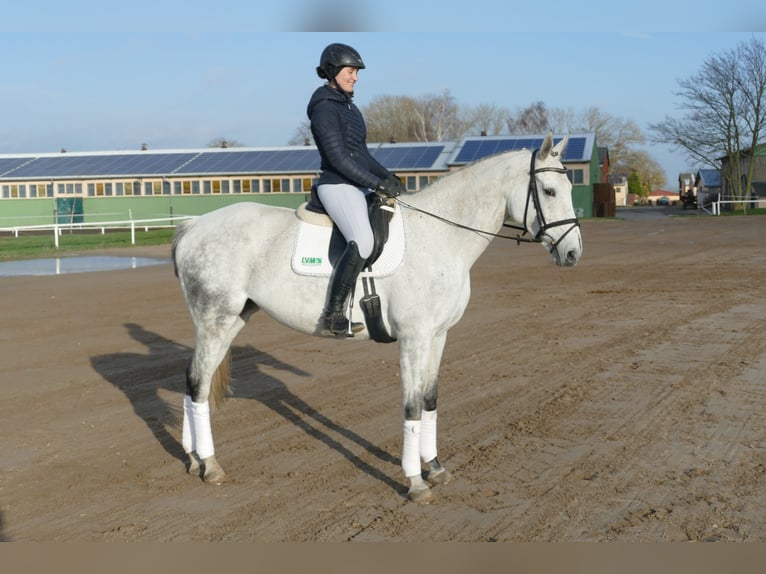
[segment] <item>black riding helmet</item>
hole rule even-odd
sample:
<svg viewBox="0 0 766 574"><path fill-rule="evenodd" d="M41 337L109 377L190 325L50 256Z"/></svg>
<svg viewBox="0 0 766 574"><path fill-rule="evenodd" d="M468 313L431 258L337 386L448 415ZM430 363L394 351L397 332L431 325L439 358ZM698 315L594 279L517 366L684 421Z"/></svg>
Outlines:
<svg viewBox="0 0 766 574"><path fill-rule="evenodd" d="M327 46L323 51L320 58L320 64L316 69L317 74L320 78L328 80L334 79L343 67L354 67L360 69L365 69L364 63L358 52L353 48L345 44L338 43L334 43Z"/></svg>

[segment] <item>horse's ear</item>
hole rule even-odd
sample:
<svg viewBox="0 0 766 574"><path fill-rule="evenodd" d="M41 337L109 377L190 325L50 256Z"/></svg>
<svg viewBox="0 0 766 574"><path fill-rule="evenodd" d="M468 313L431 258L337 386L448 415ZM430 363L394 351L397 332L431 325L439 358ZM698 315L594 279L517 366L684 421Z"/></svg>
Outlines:
<svg viewBox="0 0 766 574"><path fill-rule="evenodd" d="M564 153L569 139L569 133L553 148L553 156L563 160Z"/></svg>
<svg viewBox="0 0 766 574"><path fill-rule="evenodd" d="M541 160L547 158L553 147L553 137L552 132L548 132L548 133L545 137L539 152L539 157Z"/></svg>

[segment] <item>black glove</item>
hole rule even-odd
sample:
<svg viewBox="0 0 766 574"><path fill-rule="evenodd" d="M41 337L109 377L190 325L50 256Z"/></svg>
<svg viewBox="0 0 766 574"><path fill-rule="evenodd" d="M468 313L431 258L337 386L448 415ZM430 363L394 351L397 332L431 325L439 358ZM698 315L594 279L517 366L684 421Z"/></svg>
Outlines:
<svg viewBox="0 0 766 574"><path fill-rule="evenodd" d="M390 175L380 180L374 191L379 195L384 197L393 198L399 196L402 192L406 192L406 189L399 178L394 175Z"/></svg>

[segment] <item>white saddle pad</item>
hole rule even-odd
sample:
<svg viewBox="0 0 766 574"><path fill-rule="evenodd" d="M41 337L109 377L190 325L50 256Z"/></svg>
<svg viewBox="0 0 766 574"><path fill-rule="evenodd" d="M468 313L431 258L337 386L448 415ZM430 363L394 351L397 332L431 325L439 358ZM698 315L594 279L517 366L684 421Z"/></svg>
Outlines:
<svg viewBox="0 0 766 574"><path fill-rule="evenodd" d="M329 245L332 232L332 227L300 220L295 240L291 264L294 272L300 275L321 276L330 276L333 268L329 259ZM388 240L381 255L373 265L372 273L365 270L359 277L382 277L392 274L403 261L405 246L405 234L400 209L397 207L389 224L389 235Z"/></svg>

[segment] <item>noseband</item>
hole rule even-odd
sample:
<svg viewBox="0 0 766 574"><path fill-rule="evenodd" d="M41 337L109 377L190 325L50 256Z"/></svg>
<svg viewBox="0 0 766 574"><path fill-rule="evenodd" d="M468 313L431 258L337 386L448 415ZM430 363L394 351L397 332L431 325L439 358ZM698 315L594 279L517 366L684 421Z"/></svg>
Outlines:
<svg viewBox="0 0 766 574"><path fill-rule="evenodd" d="M536 174L546 172L554 172L564 174L567 172L566 168L548 167L535 168L536 158L538 150L534 149L531 155L528 190L523 219L523 227L510 224L504 224L504 227L512 228L522 231L522 234L515 237L517 243L524 242L531 242L540 243L545 235L547 230L557 226L570 225L570 228L565 231L556 241L551 241L551 248L556 247L571 231L579 226L579 221L577 217L548 223L542 211L537 182ZM534 205L536 215L536 219L539 229L533 238L525 238L524 235L531 234L526 222L530 203Z"/></svg>

